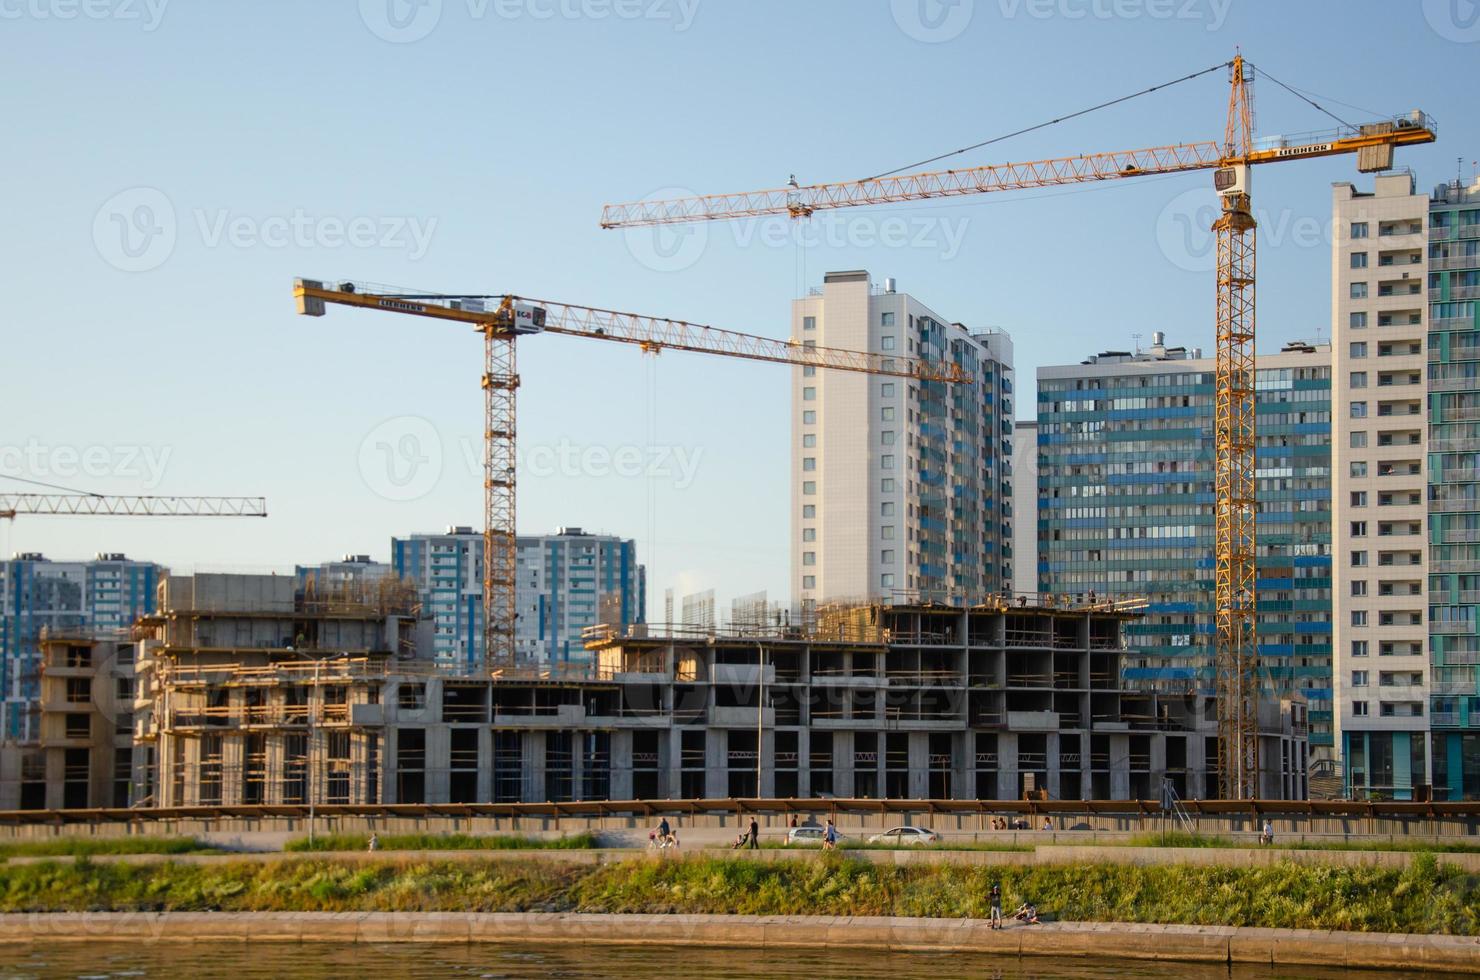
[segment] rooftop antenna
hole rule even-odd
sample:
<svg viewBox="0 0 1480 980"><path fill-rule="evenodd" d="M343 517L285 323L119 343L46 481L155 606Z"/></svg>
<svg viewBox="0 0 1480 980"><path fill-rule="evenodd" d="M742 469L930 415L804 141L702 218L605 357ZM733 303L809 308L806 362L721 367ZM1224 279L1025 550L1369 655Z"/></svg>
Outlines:
<svg viewBox="0 0 1480 980"><path fill-rule="evenodd" d="M1133 333L1132 336L1134 343L1134 348L1137 355L1141 352L1141 347L1140 342L1143 335L1142 333Z"/></svg>

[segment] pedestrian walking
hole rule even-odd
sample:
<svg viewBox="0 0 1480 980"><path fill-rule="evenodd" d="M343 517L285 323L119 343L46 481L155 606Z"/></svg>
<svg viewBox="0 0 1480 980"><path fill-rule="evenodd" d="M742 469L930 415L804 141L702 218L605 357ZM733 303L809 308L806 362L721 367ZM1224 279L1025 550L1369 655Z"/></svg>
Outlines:
<svg viewBox="0 0 1480 980"><path fill-rule="evenodd" d="M832 819L828 819L824 837L824 849L829 850L835 849L837 841L837 831Z"/></svg>
<svg viewBox="0 0 1480 980"><path fill-rule="evenodd" d="M758 841L759 827L756 818L752 817L749 824L749 838L748 849L758 849Z"/></svg>
<svg viewBox="0 0 1480 980"><path fill-rule="evenodd" d="M994 883L990 892L990 929L1002 929L1001 890L999 884Z"/></svg>
<svg viewBox="0 0 1480 980"><path fill-rule="evenodd" d="M370 852L377 852L380 848L380 844L377 833L372 832L368 842L367 850Z"/></svg>

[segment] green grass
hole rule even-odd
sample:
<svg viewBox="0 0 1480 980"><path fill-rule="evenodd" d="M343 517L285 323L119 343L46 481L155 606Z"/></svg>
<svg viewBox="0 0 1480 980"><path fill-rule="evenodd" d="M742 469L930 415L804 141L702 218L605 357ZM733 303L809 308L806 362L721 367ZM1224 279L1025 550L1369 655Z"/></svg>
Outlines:
<svg viewBox="0 0 1480 980"><path fill-rule="evenodd" d="M1426 853L1480 853L1480 844L1454 841L1339 841L1281 842L1278 834L1274 845L1259 845L1257 834L1242 840L1210 835L1190 834L1185 832L1146 833L1131 839L1127 846L1191 848L1257 848L1268 846L1283 850L1366 851L1392 851Z"/></svg>
<svg viewBox="0 0 1480 980"><path fill-rule="evenodd" d="M1480 880L1422 854L1406 869L1299 865L1286 861L1263 867L1078 865L1007 867L948 865L879 865L834 852L810 861L760 862L731 858L633 859L603 866L531 861L512 854L467 861L341 863L311 855L278 863L148 864L60 862L0 867L0 912L96 910L351 911L539 911L984 917L990 885L1000 883L1008 907L1030 898L1047 917L1081 921L1120 921L1480 935Z"/></svg>
<svg viewBox="0 0 1480 980"><path fill-rule="evenodd" d="M12 857L86 856L118 854L175 854L216 852L221 849L200 843L193 838L169 837L141 837L116 838L57 838L44 840L0 842L0 860Z"/></svg>
<svg viewBox="0 0 1480 980"><path fill-rule="evenodd" d="M380 835L379 848L388 851L445 850L522 850L545 849L589 849L599 847L596 836L589 832L581 832L556 838L539 838L511 835L427 834ZM364 851L368 849L369 834L317 834L311 843L307 837L289 840L283 850L293 852Z"/></svg>
<svg viewBox="0 0 1480 980"><path fill-rule="evenodd" d="M867 839L847 838L838 845L839 850L851 851L857 850L952 851L973 851L1029 853L1035 850L1035 845L988 841L945 841L935 844L870 843ZM821 851L820 844L793 844L773 842L762 842L761 848L806 851Z"/></svg>

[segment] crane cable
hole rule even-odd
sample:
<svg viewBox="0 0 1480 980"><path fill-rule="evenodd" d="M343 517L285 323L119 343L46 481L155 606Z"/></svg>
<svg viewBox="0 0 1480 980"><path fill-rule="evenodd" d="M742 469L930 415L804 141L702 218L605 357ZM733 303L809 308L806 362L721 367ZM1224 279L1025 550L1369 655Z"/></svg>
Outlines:
<svg viewBox="0 0 1480 980"><path fill-rule="evenodd" d="M1266 71L1248 61L1249 66L1264 77L1268 79L1295 96L1349 129L1356 129L1357 127L1331 112L1304 94L1279 80Z"/></svg>
<svg viewBox="0 0 1480 980"><path fill-rule="evenodd" d="M1191 74L1052 119L958 149L877 174L863 180L875 180L931 164L935 162L1041 129L1143 96L1230 66L1233 62L1223 62Z"/></svg>
<svg viewBox="0 0 1480 980"><path fill-rule="evenodd" d="M0 479L11 480L46 488L92 497L101 497L105 495L93 491L89 491L45 482L0 472Z"/></svg>

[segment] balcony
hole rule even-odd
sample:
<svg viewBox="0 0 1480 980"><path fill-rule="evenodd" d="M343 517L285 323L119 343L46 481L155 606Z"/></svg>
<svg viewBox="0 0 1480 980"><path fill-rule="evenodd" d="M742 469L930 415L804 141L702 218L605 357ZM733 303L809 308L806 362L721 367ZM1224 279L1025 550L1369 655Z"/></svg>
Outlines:
<svg viewBox="0 0 1480 980"><path fill-rule="evenodd" d="M1452 255L1445 257L1431 257L1429 262L1430 271L1460 270L1480 268L1480 254L1472 255Z"/></svg>

